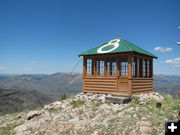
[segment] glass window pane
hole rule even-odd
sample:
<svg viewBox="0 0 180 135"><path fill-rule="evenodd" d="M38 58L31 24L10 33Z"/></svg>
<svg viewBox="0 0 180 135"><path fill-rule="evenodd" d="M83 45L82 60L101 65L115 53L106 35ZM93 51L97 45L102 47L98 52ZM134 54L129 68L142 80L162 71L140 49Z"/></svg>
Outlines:
<svg viewBox="0 0 180 135"><path fill-rule="evenodd" d="M104 75L104 60L102 59L97 59L96 64L96 74L98 75L102 75L100 76Z"/></svg>
<svg viewBox="0 0 180 135"><path fill-rule="evenodd" d="M116 58L107 58L107 74L108 76L115 75L116 75Z"/></svg>
<svg viewBox="0 0 180 135"><path fill-rule="evenodd" d="M132 59L132 76L135 76L135 60L133 56Z"/></svg>
<svg viewBox="0 0 180 135"><path fill-rule="evenodd" d="M86 74L89 75L94 75L94 60L90 59L87 59L87 65Z"/></svg>
<svg viewBox="0 0 180 135"><path fill-rule="evenodd" d="M120 71L120 76L128 76L128 58L127 57L123 57L121 58L120 59L120 65L119 63Z"/></svg>

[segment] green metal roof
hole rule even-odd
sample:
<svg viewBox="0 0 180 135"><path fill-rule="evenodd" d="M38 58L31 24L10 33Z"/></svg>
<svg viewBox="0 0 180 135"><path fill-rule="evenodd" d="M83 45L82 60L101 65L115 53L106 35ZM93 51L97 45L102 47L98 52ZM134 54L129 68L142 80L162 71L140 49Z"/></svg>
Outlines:
<svg viewBox="0 0 180 135"><path fill-rule="evenodd" d="M84 52L78 55L81 56L88 55L103 54L115 53L126 52L131 52L131 51L147 55L152 57L156 58L158 57L153 54L141 48L130 42L128 42L128 41L121 38L118 38L114 39L99 46Z"/></svg>

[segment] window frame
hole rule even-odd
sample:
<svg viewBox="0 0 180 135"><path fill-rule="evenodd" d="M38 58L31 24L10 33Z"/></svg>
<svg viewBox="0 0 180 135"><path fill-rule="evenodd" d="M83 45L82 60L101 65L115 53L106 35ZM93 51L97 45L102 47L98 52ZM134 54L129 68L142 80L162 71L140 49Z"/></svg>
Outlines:
<svg viewBox="0 0 180 135"><path fill-rule="evenodd" d="M106 59L106 71L104 72L107 72L107 76L116 76L116 69L117 71L116 66L116 58L112 57L113 58L110 57Z"/></svg>
<svg viewBox="0 0 180 135"><path fill-rule="evenodd" d="M131 62L132 70L132 77L136 77L136 64L135 57L132 57L132 64Z"/></svg>
<svg viewBox="0 0 180 135"><path fill-rule="evenodd" d="M105 60L102 58L97 58L96 61L96 75L99 76L105 76Z"/></svg>
<svg viewBox="0 0 180 135"><path fill-rule="evenodd" d="M86 60L86 75L89 76L93 76L94 74L94 59L88 58Z"/></svg>
<svg viewBox="0 0 180 135"><path fill-rule="evenodd" d="M128 77L128 69L129 71L128 66L128 57L119 57L119 64L118 62L119 66L119 76L122 77Z"/></svg>

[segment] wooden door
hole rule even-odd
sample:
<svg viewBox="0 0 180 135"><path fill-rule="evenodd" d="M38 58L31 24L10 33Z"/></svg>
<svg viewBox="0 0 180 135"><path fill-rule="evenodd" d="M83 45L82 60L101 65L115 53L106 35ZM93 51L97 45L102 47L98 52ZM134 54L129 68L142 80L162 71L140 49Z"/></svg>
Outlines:
<svg viewBox="0 0 180 135"><path fill-rule="evenodd" d="M119 76L118 79L118 91L124 91L124 92L128 91L128 77L123 76Z"/></svg>
<svg viewBox="0 0 180 135"><path fill-rule="evenodd" d="M128 58L126 57L121 57L119 58L118 67L118 72L119 70L118 77L118 89L116 90L124 92L128 92Z"/></svg>

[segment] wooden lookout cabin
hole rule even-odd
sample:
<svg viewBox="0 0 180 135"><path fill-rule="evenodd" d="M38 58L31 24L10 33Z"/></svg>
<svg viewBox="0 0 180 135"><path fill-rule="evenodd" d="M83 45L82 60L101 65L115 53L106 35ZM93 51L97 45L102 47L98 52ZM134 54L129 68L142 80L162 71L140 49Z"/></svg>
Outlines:
<svg viewBox="0 0 180 135"><path fill-rule="evenodd" d="M121 38L117 38L112 40L97 47L79 54L79 56L83 56L83 92L96 93L106 93L131 96L133 94L138 93L153 92L153 58L157 58L156 56L149 52Z"/></svg>

